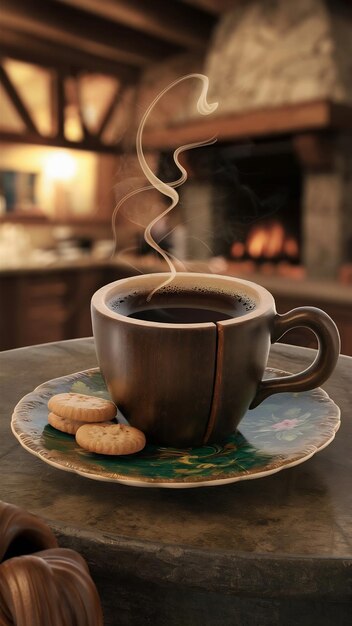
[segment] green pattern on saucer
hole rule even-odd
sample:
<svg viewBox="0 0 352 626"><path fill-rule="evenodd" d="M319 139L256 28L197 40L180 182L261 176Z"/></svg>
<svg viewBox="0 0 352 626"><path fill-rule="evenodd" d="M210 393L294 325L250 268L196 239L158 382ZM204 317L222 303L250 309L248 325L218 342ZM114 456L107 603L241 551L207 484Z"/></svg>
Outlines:
<svg viewBox="0 0 352 626"><path fill-rule="evenodd" d="M134 455L114 457L89 453L78 446L73 436L62 433L51 427L47 421L48 412L47 402L52 395L65 392L74 392L109 398L109 394L99 370L93 369L48 381L23 398L16 407L12 419L12 430L24 448L57 468L78 473L92 479L114 481L136 486L173 487L190 487L216 485L252 478L259 478L305 461L332 441L340 424L339 409L322 389L298 394L278 394L271 397L254 410L247 412L236 432L220 445L210 445L196 448L178 449L147 445L144 450ZM267 368L266 378L287 375L287 373Z"/></svg>

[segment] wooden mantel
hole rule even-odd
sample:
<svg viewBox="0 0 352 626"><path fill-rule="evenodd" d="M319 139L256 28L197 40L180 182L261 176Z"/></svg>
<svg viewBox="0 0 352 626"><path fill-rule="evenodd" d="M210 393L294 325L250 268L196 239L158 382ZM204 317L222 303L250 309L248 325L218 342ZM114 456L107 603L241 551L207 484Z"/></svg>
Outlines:
<svg viewBox="0 0 352 626"><path fill-rule="evenodd" d="M176 124L161 128L146 129L143 138L144 149L153 150L165 150L172 149L185 144L204 140L215 136L219 141L227 142L276 134L294 134L311 131L332 130L337 129L352 130L352 105L344 105L327 101L315 101L294 105L289 105L262 110L258 110L224 117L209 116L184 123Z"/></svg>

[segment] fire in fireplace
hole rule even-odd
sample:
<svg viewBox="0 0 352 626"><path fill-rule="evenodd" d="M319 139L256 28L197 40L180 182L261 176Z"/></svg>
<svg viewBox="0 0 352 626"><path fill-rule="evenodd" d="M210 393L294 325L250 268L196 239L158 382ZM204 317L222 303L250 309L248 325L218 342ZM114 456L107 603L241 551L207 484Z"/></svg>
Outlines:
<svg viewBox="0 0 352 626"><path fill-rule="evenodd" d="M282 222L277 219L275 220L270 220L260 224L256 224L250 228L245 242L239 241L234 241L230 251L231 257L237 260L250 258L259 261L274 261L288 260L293 263L297 263L299 256L299 249L297 240L294 236L287 232Z"/></svg>

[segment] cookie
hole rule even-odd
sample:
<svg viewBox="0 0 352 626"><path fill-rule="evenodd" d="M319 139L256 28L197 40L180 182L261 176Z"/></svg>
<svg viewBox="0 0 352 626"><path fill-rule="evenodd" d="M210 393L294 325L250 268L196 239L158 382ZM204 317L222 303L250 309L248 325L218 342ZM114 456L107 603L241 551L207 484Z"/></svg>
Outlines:
<svg viewBox="0 0 352 626"><path fill-rule="evenodd" d="M113 424L109 425L101 424L87 424L80 427L76 433L76 442L84 449L91 452L108 455L126 455L136 453L144 448L146 441L144 433L137 429L128 425L120 424Z"/></svg>
<svg viewBox="0 0 352 626"><path fill-rule="evenodd" d="M99 397L92 396L76 393L62 393L53 396L49 399L48 406L50 411L63 418L69 419L86 423L107 421L116 416L116 407L113 402Z"/></svg>
<svg viewBox="0 0 352 626"><path fill-rule="evenodd" d="M84 422L61 417L52 412L50 412L48 416L48 421L51 426L56 429L60 431L68 434L75 435L78 429L82 426L83 423ZM110 424L113 422L103 422Z"/></svg>

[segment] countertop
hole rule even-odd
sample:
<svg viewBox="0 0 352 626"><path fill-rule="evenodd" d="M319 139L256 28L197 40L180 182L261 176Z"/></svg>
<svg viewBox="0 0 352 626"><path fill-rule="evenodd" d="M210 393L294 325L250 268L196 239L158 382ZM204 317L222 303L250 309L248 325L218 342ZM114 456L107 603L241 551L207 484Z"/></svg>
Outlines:
<svg viewBox="0 0 352 626"><path fill-rule="evenodd" d="M281 297L306 298L317 301L323 306L324 302L336 305L352 306L352 284L345 284L336 280L305 278L296 278L275 273L269 274L252 269L248 270L242 269L240 265L230 261L213 259L213 261L188 261L184 263L188 271L227 275L234 276L260 284L273 293L280 293ZM84 271L92 269L113 270L124 275L132 275L140 273L150 273L167 271L167 266L153 255L138 256L130 255L117 255L112 258L99 258L89 254L82 254L74 258L59 257L49 262L35 261L19 262L15 264L0 267L0 276L25 276L31 274L50 274L55 272Z"/></svg>

